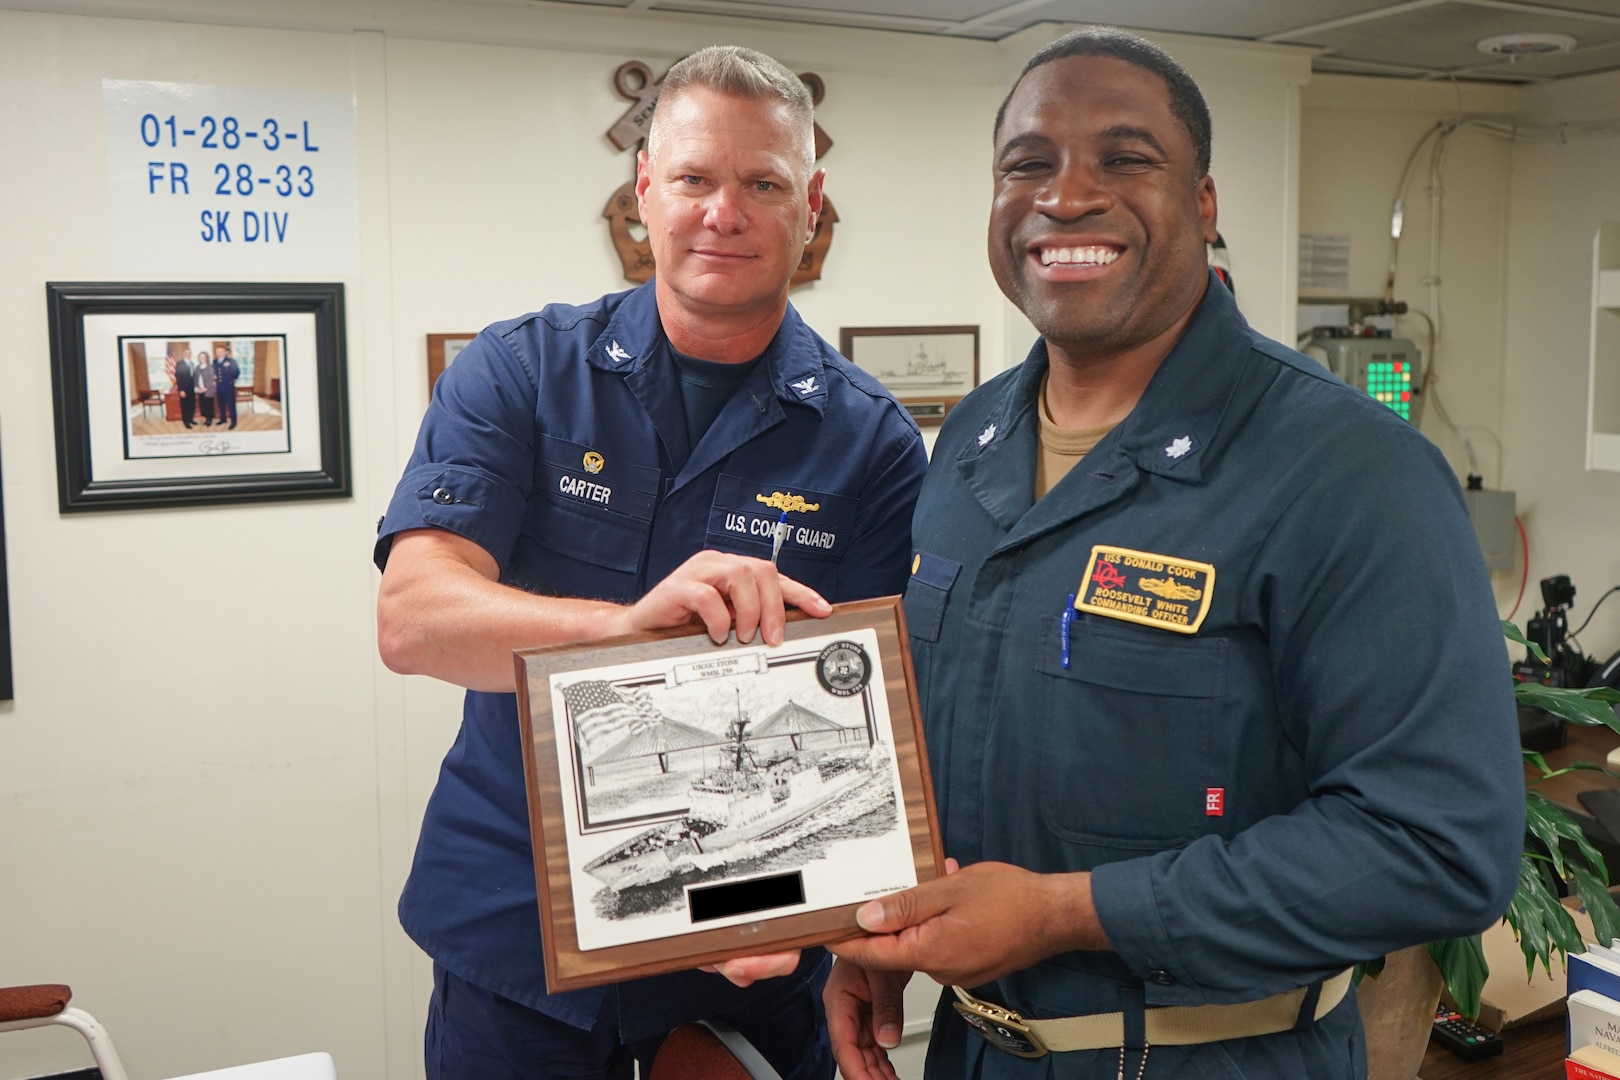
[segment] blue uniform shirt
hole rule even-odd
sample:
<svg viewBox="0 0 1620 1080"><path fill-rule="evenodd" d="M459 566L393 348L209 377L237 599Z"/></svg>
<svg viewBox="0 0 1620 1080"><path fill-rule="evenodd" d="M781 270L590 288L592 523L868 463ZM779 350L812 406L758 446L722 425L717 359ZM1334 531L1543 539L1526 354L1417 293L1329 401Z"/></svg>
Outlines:
<svg viewBox="0 0 1620 1080"><path fill-rule="evenodd" d="M376 559L383 566L393 533L424 527L442 528L472 540L497 559L501 582L540 594L631 603L704 547L768 559L779 510L765 503L777 494L803 497L778 561L781 570L834 602L899 593L905 585L911 516L927 460L916 424L875 381L838 355L789 308L763 359L695 445L691 447L677 376L650 285L579 307L560 305L485 329L440 378L412 455L379 530ZM402 926L438 963L470 982L585 1029L596 1020L606 989L546 994L515 694L467 693L462 726L427 808L412 871L399 904ZM632 1040L803 985L793 978L743 991L715 974L687 972L620 985L621 1035Z"/></svg>
<svg viewBox="0 0 1620 1080"><path fill-rule="evenodd" d="M1491 591L1454 477L1431 443L1387 408L1346 387L1315 363L1249 330L1224 287L1211 283L1199 311L1130 414L1039 501L1033 501L1037 396L1047 364L1045 347L956 406L942 429L914 524L915 566L905 605L946 852L965 863L997 859L1041 872L1091 871L1095 908L1116 952L1062 954L982 989L981 995L1037 1017L1252 1000L1304 985L1399 946L1475 932L1501 916L1515 887L1523 827L1523 783L1507 658ZM1362 1050L1353 1003L1304 1031L1200 1047L1153 1047L1150 1076L1348 1079ZM947 1013L931 1047L930 1075L1114 1077L1117 1051L1076 1052L1028 1063L990 1048Z"/></svg>

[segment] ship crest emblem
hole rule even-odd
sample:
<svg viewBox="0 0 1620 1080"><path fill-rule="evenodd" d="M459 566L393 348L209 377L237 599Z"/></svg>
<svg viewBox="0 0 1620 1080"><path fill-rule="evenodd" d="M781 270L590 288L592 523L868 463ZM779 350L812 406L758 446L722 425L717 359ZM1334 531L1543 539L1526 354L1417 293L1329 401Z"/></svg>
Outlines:
<svg viewBox="0 0 1620 1080"><path fill-rule="evenodd" d="M819 682L828 693L838 697L848 697L860 693L870 680L872 668L868 655L860 644L842 639L827 646L819 654L816 671Z"/></svg>
<svg viewBox="0 0 1620 1080"><path fill-rule="evenodd" d="M594 451L588 451L583 458L583 466L586 472L594 475L600 473L606 463L602 455Z"/></svg>

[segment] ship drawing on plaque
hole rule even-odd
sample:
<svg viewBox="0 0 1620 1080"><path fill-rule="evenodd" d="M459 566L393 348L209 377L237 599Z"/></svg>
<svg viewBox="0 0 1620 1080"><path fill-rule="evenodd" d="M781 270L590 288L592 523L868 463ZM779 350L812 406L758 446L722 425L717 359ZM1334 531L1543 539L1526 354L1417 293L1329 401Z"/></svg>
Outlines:
<svg viewBox="0 0 1620 1080"><path fill-rule="evenodd" d="M617 943L638 936L631 923L684 913L692 887L784 873L802 873L809 908L836 902L830 893L817 905L817 895L841 891L837 867L848 859L909 862L904 816L897 798L898 774L886 705L871 690L875 650L858 641L828 638L810 649L782 646L735 652L707 662L665 664L666 670L622 674L605 668L553 677L553 691L565 773L572 780L570 858L583 949L587 935Z"/></svg>
<svg viewBox="0 0 1620 1080"><path fill-rule="evenodd" d="M868 746L863 733L839 728L792 701L749 739L750 722L741 711L729 724L716 767L701 774L689 788L689 807L682 817L642 833L585 864L584 870L615 891L655 884L689 871L706 871L733 861L739 856L756 857L792 847L801 838L794 826L809 826L821 810L829 823L851 815L838 812L840 799L850 804L845 811L871 811L879 801L892 806L892 792L884 783L889 757L881 747ZM790 736L786 745L765 748L786 717L789 724L802 718L821 725L805 727L805 731L836 731L837 745L823 750L800 750L800 736Z"/></svg>
<svg viewBox="0 0 1620 1080"><path fill-rule="evenodd" d="M897 390L930 387L961 385L966 381L962 372L953 369L943 351L937 348L934 354L929 353L924 342L918 341L916 351L908 356L905 373L887 369L880 370L879 375L885 386Z"/></svg>

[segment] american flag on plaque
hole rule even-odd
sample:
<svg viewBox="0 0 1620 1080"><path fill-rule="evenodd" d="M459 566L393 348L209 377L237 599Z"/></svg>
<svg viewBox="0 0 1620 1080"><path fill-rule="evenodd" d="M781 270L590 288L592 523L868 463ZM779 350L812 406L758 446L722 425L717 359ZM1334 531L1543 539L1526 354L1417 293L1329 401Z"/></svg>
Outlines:
<svg viewBox="0 0 1620 1080"><path fill-rule="evenodd" d="M623 692L605 680L583 680L563 687L562 692L582 754L588 761L599 750L611 746L660 722L661 718L645 691Z"/></svg>

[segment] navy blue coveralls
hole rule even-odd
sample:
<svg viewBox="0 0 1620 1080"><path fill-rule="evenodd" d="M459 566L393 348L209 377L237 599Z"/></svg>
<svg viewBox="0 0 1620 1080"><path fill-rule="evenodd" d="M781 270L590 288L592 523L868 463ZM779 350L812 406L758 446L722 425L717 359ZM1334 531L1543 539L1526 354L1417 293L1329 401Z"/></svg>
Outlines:
<svg viewBox="0 0 1620 1080"><path fill-rule="evenodd" d="M1048 360L1041 342L1024 363L971 394L944 423L913 527L917 564L904 601L946 851L964 863L996 859L1041 872L1091 871L1097 913L1117 952L1063 954L973 992L1036 1018L1123 1011L1138 1034L1143 1007L1249 1001L1306 985L1397 947L1474 932L1501 916L1514 889L1523 829L1523 784L1513 701L1495 604L1455 479L1432 443L1390 411L1245 325L1226 288L1211 284L1196 316L1129 416L1037 503L1033 499L1038 393ZM1361 1028L1353 996L1322 1020L1297 1032L1190 1047L1152 1047L1146 1073L1154 1080L1332 1080L1365 1074ZM1065 1052L1026 1062L989 1046L942 1002L930 1051L928 1077L1116 1077L1118 1050ZM1072 612L1064 666L1063 615L1076 593L1099 609Z"/></svg>
<svg viewBox="0 0 1620 1080"><path fill-rule="evenodd" d="M906 582L911 517L927 460L919 430L890 395L809 329L791 307L760 363L694 446L689 446L681 393L650 285L579 307L559 305L485 329L440 378L415 447L380 529L375 558L383 566L394 533L424 527L445 529L470 539L497 559L501 582L539 594L633 603L694 553L706 548L769 559L777 511L760 500L782 491L817 507L795 512L779 560L780 570L835 602L900 593ZM747 1033L751 1024L808 1032L809 1045L778 1066L785 1076L831 1076L819 1001L829 962L823 950L807 950L797 974L740 990L715 973L687 972L554 996L546 991L515 694L467 693L461 727L426 810L415 861L398 908L404 929L443 969L473 985L582 1029L592 1029L611 994L620 1042L644 1040L701 1017L726 1016Z"/></svg>

